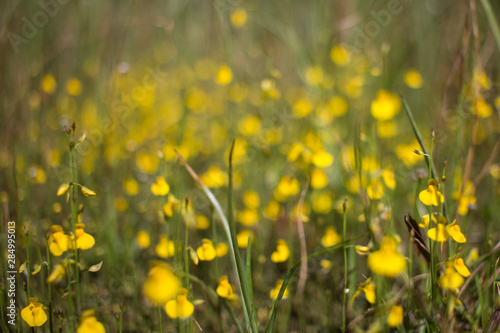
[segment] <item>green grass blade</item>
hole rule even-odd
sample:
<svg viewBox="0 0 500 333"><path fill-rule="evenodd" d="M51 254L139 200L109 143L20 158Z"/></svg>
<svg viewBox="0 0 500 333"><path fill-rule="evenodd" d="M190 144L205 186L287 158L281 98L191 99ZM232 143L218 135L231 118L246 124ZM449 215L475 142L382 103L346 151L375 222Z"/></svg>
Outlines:
<svg viewBox="0 0 500 333"><path fill-rule="evenodd" d="M277 297L274 302L271 317L269 322L265 331L266 333L270 333L274 332L274 326L279 306L279 304L283 297L286 288L291 278L295 272L300 266L302 260L300 260L292 266L288 272L282 284ZM352 242L369 235L368 232L364 234L360 235L343 242L324 249L311 254L306 257L305 260L309 260L315 257L323 254L343 247Z"/></svg>
<svg viewBox="0 0 500 333"><path fill-rule="evenodd" d="M495 14L488 0L481 0L481 3L485 11L491 27L494 36L499 50L500 52L500 28L498 22L497 22Z"/></svg>

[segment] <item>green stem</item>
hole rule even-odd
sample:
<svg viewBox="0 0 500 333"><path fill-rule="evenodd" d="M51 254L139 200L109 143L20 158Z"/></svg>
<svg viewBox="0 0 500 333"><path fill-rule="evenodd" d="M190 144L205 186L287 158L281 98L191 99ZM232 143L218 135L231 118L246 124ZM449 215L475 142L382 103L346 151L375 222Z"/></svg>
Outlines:
<svg viewBox="0 0 500 333"><path fill-rule="evenodd" d="M161 305L158 305L157 310L158 308L158 315L159 327L159 331L160 333L164 332L162 330L162 320Z"/></svg>
<svg viewBox="0 0 500 333"><path fill-rule="evenodd" d="M496 19L496 15L493 10L488 0L481 0L481 3L484 8L485 11L488 19L499 50L500 50L500 28Z"/></svg>
<svg viewBox="0 0 500 333"><path fill-rule="evenodd" d="M71 207L71 221L73 236L74 237L73 244L75 259L74 269L75 273L75 280L76 284L75 289L76 298L77 314L78 316L81 312L81 293L80 284L79 255L79 251L76 244L76 225L78 222L78 185L77 187L78 182L76 160L76 147L74 143L74 132L70 144L70 164L72 180L71 181L71 187L70 191L71 195L70 203Z"/></svg>
<svg viewBox="0 0 500 333"><path fill-rule="evenodd" d="M30 257L29 252L30 254L29 237L29 230L28 232L25 228L25 232L27 247L26 252L27 250L27 261L26 265L27 281L27 295L29 299L31 297L30 288Z"/></svg>
<svg viewBox="0 0 500 333"><path fill-rule="evenodd" d="M343 311L342 320L342 331L346 333L347 311L346 313L347 296L346 292L347 288L347 276L348 270L347 253L347 249L346 245L343 246L344 266L344 287L342 291L343 292L343 296L342 313ZM347 218L346 209L347 197L346 197L344 202L343 213L343 237L344 243L346 240L346 224Z"/></svg>
<svg viewBox="0 0 500 333"><path fill-rule="evenodd" d="M48 283L48 299L49 319L49 330L51 333L53 332L52 313L52 302L51 287L51 283ZM48 270L47 268L48 274L49 276L50 274L51 265L49 248L48 239L46 239L46 251Z"/></svg>

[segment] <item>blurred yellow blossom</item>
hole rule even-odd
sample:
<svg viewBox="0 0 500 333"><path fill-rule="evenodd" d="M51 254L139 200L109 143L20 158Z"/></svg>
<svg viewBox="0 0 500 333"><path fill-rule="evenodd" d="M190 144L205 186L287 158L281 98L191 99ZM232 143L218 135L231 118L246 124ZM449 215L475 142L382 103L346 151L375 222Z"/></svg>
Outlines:
<svg viewBox="0 0 500 333"><path fill-rule="evenodd" d="M175 251L175 247L174 242L169 240L166 235L160 235L160 239L155 249L156 252L159 257L163 258L167 258L174 255Z"/></svg>
<svg viewBox="0 0 500 333"><path fill-rule="evenodd" d="M213 260L216 256L216 250L214 246L212 241L208 239L204 239L202 240L202 244L201 246L197 248L196 252L200 261L209 261Z"/></svg>
<svg viewBox="0 0 500 333"><path fill-rule="evenodd" d="M181 282L179 278L174 275L170 266L161 262L149 270L147 279L143 286L143 292L148 299L157 304L165 304L179 293L181 288Z"/></svg>
<svg viewBox="0 0 500 333"><path fill-rule="evenodd" d="M423 85L423 79L420 73L415 69L407 69L404 75L404 81L407 86L413 89L418 89L422 87Z"/></svg>
<svg viewBox="0 0 500 333"><path fill-rule="evenodd" d="M255 209L244 209L244 210L238 213L238 221L242 224L246 226L251 226L257 223L259 219L259 214L257 210Z"/></svg>
<svg viewBox="0 0 500 333"><path fill-rule="evenodd" d="M61 256L64 252L68 250L69 246L69 236L63 233L63 228L59 225L52 225L50 228L50 235L48 240L49 248L50 252L55 256Z"/></svg>
<svg viewBox="0 0 500 333"><path fill-rule="evenodd" d="M368 257L367 264L371 271L376 274L385 276L390 277L394 277L398 275L407 268L407 264L406 260L397 250L397 245L396 240L392 237L387 236L383 238L380 247L380 249L371 253Z"/></svg>
<svg viewBox="0 0 500 333"><path fill-rule="evenodd" d="M233 10L231 13L230 20L231 18L231 23L234 27L239 28L245 25L247 21L247 15L246 10L240 7Z"/></svg>
<svg viewBox="0 0 500 333"><path fill-rule="evenodd" d="M81 94L82 88L81 81L76 78L70 78L66 83L66 90L69 95L76 96Z"/></svg>
<svg viewBox="0 0 500 333"><path fill-rule="evenodd" d="M305 78L307 83L312 86L317 86L321 84L323 80L324 74L322 69L318 66L311 66L306 69L305 74Z"/></svg>
<svg viewBox="0 0 500 333"><path fill-rule="evenodd" d="M375 286L373 282L371 282L371 278L368 278L358 286L356 290L352 296L351 299L350 303L352 304L352 303L357 296L362 292L366 293L365 294L365 297L368 302L372 304L374 304L376 299L375 288Z"/></svg>
<svg viewBox="0 0 500 333"><path fill-rule="evenodd" d="M227 178L225 174L226 173L223 173L221 169L215 166L211 166L200 178L201 180L207 187L212 188L218 188L225 185L227 182Z"/></svg>
<svg viewBox="0 0 500 333"><path fill-rule="evenodd" d="M443 195L438 191L437 184L438 184L436 180L429 180L427 189L420 192L419 194L419 198L422 203L427 206L437 206L442 203L443 203L444 199Z"/></svg>
<svg viewBox="0 0 500 333"><path fill-rule="evenodd" d="M228 282L228 277L224 275L225 276L221 276L219 280L219 284L216 289L216 292L220 297L232 300L236 299L237 297L234 293L234 286Z"/></svg>
<svg viewBox="0 0 500 333"><path fill-rule="evenodd" d="M246 248L248 245L248 238L250 237L251 244L252 242L253 244L254 235L252 231L248 230L241 230L237 235L237 242L239 247L242 248Z"/></svg>
<svg viewBox="0 0 500 333"><path fill-rule="evenodd" d="M196 216L196 228L201 230L205 230L209 228L210 226L210 222L209 220L206 216L199 214L197 215Z"/></svg>
<svg viewBox="0 0 500 333"><path fill-rule="evenodd" d="M170 188L164 177L157 177L155 182L151 186L151 191L154 195L159 196L163 196L167 195L170 190Z"/></svg>
<svg viewBox="0 0 500 333"><path fill-rule="evenodd" d="M392 306L387 319L387 322L390 328L395 328L403 323L403 308L400 306Z"/></svg>
<svg viewBox="0 0 500 333"><path fill-rule="evenodd" d="M76 246L78 249L85 250L89 249L93 247L95 243L95 240L93 236L89 234L84 231L85 225L86 224L78 223L76 226L75 232L76 238ZM74 242L75 236L71 236L70 239L70 248L74 248Z"/></svg>
<svg viewBox="0 0 500 333"><path fill-rule="evenodd" d="M275 300L278 296L283 283L283 280L277 280L275 287L270 291L270 298L273 300ZM286 287L283 294L282 299L286 299L288 296L288 288Z"/></svg>
<svg viewBox="0 0 500 333"><path fill-rule="evenodd" d="M246 207L250 209L255 209L259 208L260 203L260 199L258 193L254 191L252 191L248 190L250 191L245 191L243 195L243 201Z"/></svg>
<svg viewBox="0 0 500 333"><path fill-rule="evenodd" d="M314 169L311 173L311 187L315 189L320 189L325 187L328 183L328 179L325 173L322 169Z"/></svg>
<svg viewBox="0 0 500 333"><path fill-rule="evenodd" d="M351 60L351 54L349 50L343 45L336 45L331 49L330 54L331 61L340 66L345 66L349 64Z"/></svg>
<svg viewBox="0 0 500 333"><path fill-rule="evenodd" d="M57 84L55 79L53 75L51 74L46 74L42 79L40 85L43 91L49 94L53 94L55 91L57 87Z"/></svg>
<svg viewBox="0 0 500 333"><path fill-rule="evenodd" d="M389 92L385 90L379 90L377 93L376 99L372 101L371 106L371 112L372 116L378 120L390 120L399 112L401 107L401 103L399 98L396 94Z"/></svg>
<svg viewBox="0 0 500 333"><path fill-rule="evenodd" d="M138 246L144 249L150 246L150 237L148 232L142 230L138 232L136 238Z"/></svg>
<svg viewBox="0 0 500 333"><path fill-rule="evenodd" d="M225 256L228 252L229 249L227 244L223 243L218 243L216 246L216 253L217 257L221 257Z"/></svg>
<svg viewBox="0 0 500 333"><path fill-rule="evenodd" d="M325 168L331 165L333 165L332 164L334 160L333 156L324 150L320 150L316 152L315 152L312 157L312 162L316 167L321 168Z"/></svg>
<svg viewBox="0 0 500 333"><path fill-rule="evenodd" d="M288 197L298 194L300 190L298 181L294 178L292 178L288 176L283 176L278 183L275 190L274 191L274 195L275 199L281 202L287 201Z"/></svg>
<svg viewBox="0 0 500 333"><path fill-rule="evenodd" d="M87 310L83 312L80 319L80 323L78 327L76 332L79 333L105 333L105 328L103 324L101 322L97 321L96 317L94 316L95 312L92 308L91 310Z"/></svg>
<svg viewBox="0 0 500 333"><path fill-rule="evenodd" d="M336 232L335 228L330 226L325 229L325 233L323 237L321 239L321 244L325 247L329 247L337 244L341 242L341 236Z"/></svg>
<svg viewBox="0 0 500 333"><path fill-rule="evenodd" d="M459 274L463 276L464 277L469 277L471 274L469 270L465 264L463 259L462 258L458 258L453 261L453 266Z"/></svg>
<svg viewBox="0 0 500 333"><path fill-rule="evenodd" d="M165 310L168 316L173 319L179 318L180 319L185 319L191 316L194 311L194 305L187 299L188 291L186 288L181 288L178 295L177 295L176 299L171 300L166 303Z"/></svg>
<svg viewBox="0 0 500 333"><path fill-rule="evenodd" d="M138 182L134 179L133 178L129 178L124 181L123 186L125 193L131 196L136 196L139 191L139 186Z"/></svg>
<svg viewBox="0 0 500 333"><path fill-rule="evenodd" d="M218 85L227 85L232 81L233 75L231 69L226 65L221 65L217 70L216 74L215 81Z"/></svg>
<svg viewBox="0 0 500 333"><path fill-rule="evenodd" d="M368 186L367 189L367 193L368 197L372 200L376 200L381 199L384 193L384 189L382 183L378 180L372 180Z"/></svg>
<svg viewBox="0 0 500 333"><path fill-rule="evenodd" d="M456 289L461 287L464 282L464 278L460 274L456 272L451 263L447 263L446 268L443 275L440 276L438 280L439 285L444 289L452 290L456 290Z"/></svg>
<svg viewBox="0 0 500 333"><path fill-rule="evenodd" d="M47 314L45 313L43 304L39 303L37 298L29 298L28 301L29 302L28 306L21 310L21 316L24 321L31 327L38 327L43 325L47 320Z"/></svg>
<svg viewBox="0 0 500 333"><path fill-rule="evenodd" d="M277 245L276 250L271 255L271 261L275 262L276 263L283 262L287 261L290 255L290 251L287 244L285 240L281 239L277 239Z"/></svg>

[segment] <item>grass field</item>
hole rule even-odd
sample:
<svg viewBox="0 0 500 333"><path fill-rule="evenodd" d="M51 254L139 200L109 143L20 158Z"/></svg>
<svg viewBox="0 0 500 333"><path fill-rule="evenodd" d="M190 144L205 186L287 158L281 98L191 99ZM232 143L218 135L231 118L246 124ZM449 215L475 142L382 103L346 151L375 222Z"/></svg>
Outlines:
<svg viewBox="0 0 500 333"><path fill-rule="evenodd" d="M500 3L492 0L289 1L229 0L195 1L119 1L19 0L0 4L0 194L1 224L0 299L2 332L487 332L499 332L500 174Z"/></svg>

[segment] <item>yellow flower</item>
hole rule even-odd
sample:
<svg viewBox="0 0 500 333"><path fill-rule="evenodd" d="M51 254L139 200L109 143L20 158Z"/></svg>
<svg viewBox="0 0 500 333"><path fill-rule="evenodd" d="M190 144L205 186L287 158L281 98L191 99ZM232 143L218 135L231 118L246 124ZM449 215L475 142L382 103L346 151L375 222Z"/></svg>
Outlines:
<svg viewBox="0 0 500 333"><path fill-rule="evenodd" d="M418 89L422 87L423 85L423 80L421 74L415 69L409 69L404 73L404 78L405 84L409 87L413 89Z"/></svg>
<svg viewBox="0 0 500 333"><path fill-rule="evenodd" d="M96 194L95 192L84 186L81 186L81 191L83 195L87 197L91 196L95 196Z"/></svg>
<svg viewBox="0 0 500 333"><path fill-rule="evenodd" d="M194 306L187 298L188 290L182 287L176 299L171 300L166 303L165 310L168 316L173 319L179 318L180 319L185 319L191 316L194 311Z"/></svg>
<svg viewBox="0 0 500 333"><path fill-rule="evenodd" d="M238 221L244 225L247 226L251 226L257 223L259 219L259 215L257 210L253 209L246 209L238 213Z"/></svg>
<svg viewBox="0 0 500 333"><path fill-rule="evenodd" d="M466 242L466 238L461 231L459 226L454 223L456 223L456 219L454 222L446 227L448 232L455 241L459 243L464 243Z"/></svg>
<svg viewBox="0 0 500 333"><path fill-rule="evenodd" d="M453 262L453 266L459 274L463 276L463 277L467 277L471 275L470 271L469 270L465 264L463 259L462 258L458 258Z"/></svg>
<svg viewBox="0 0 500 333"><path fill-rule="evenodd" d="M220 297L225 298L231 300L236 299L237 297L234 293L234 286L229 283L228 281L228 277L226 276L222 276L219 280L219 284L216 290L216 292Z"/></svg>
<svg viewBox="0 0 500 333"><path fill-rule="evenodd" d="M446 219L441 216L438 223L436 227L428 230L428 234L429 238L435 241L442 243L452 237L456 242L461 243L465 243L466 239L461 231L459 226L455 224L456 220L452 223L445 226Z"/></svg>
<svg viewBox="0 0 500 333"><path fill-rule="evenodd" d="M246 248L248 245L248 238L249 236L251 241L253 244L253 240L254 236L252 231L248 230L241 230L237 235L237 242L239 247L242 248Z"/></svg>
<svg viewBox="0 0 500 333"><path fill-rule="evenodd" d="M149 272L148 277L143 286L143 292L148 299L157 304L165 304L176 296L179 292L181 288L181 282L179 278L173 274L171 267L167 264L161 263L152 268Z"/></svg>
<svg viewBox="0 0 500 333"><path fill-rule="evenodd" d="M80 223L76 225L75 233L76 237L76 246L78 249L85 250L89 249L93 247L95 243L95 240L93 236L89 234L85 233L84 229L85 225ZM72 235L70 238L70 248L74 249L74 242L75 236Z"/></svg>
<svg viewBox="0 0 500 333"><path fill-rule="evenodd" d="M60 196L64 194L68 191L69 187L69 184L68 183L65 183L61 184L57 191L57 196Z"/></svg>
<svg viewBox="0 0 500 333"><path fill-rule="evenodd" d="M439 284L443 289L454 290L461 287L464 282L464 279L459 273L458 274L450 263L448 263L446 268L444 274L439 277L438 282Z"/></svg>
<svg viewBox="0 0 500 333"><path fill-rule="evenodd" d="M367 188L367 193L368 197L372 200L376 200L381 199L384 193L384 189L382 183L378 180L375 180L371 181Z"/></svg>
<svg viewBox="0 0 500 333"><path fill-rule="evenodd" d="M167 258L174 255L175 251L175 246L173 241L168 240L167 236L165 235L161 235L158 243L155 249L156 252L159 257L163 258Z"/></svg>
<svg viewBox="0 0 500 333"><path fill-rule="evenodd" d="M178 207L180 202L171 194L169 194L167 203L163 206L163 211L166 217L171 217L174 215L175 211Z"/></svg>
<svg viewBox="0 0 500 333"><path fill-rule="evenodd" d="M239 28L245 25L247 21L247 14L244 8L235 8L231 13L230 20L231 18L231 23L234 27Z"/></svg>
<svg viewBox="0 0 500 333"><path fill-rule="evenodd" d="M422 221L419 225L419 227L423 228L427 227L430 223L429 214L427 214L422 216ZM431 218L434 223L437 223L437 221L434 215L432 215L432 218Z"/></svg>
<svg viewBox="0 0 500 333"><path fill-rule="evenodd" d="M316 66L312 66L308 68L307 69L305 73L305 78L307 83L312 86L317 86L321 84L323 80L324 75L323 71L320 67Z"/></svg>
<svg viewBox="0 0 500 333"><path fill-rule="evenodd" d="M312 197L312 207L313 211L319 214L328 214L332 209L333 203L332 199L332 195L328 192L323 191L323 192L318 193L314 193Z"/></svg>
<svg viewBox="0 0 500 333"><path fill-rule="evenodd" d="M105 328L103 324L98 321L97 320L95 316L94 317L95 311L92 309L83 312L80 319L80 323L78 327L76 332L79 333L105 333Z"/></svg>
<svg viewBox="0 0 500 333"><path fill-rule="evenodd" d="M79 80L75 78L70 78L66 83L66 90L69 95L76 96L80 94L82 90L82 86L80 81Z"/></svg>
<svg viewBox="0 0 500 333"><path fill-rule="evenodd" d="M123 184L123 188L126 194L130 195L131 196L136 196L139 191L139 186L138 182L134 179L132 178L128 178Z"/></svg>
<svg viewBox="0 0 500 333"><path fill-rule="evenodd" d="M68 250L69 246L69 236L64 233L62 227L59 225L53 225L50 229L50 236L48 240L49 248L50 252L55 256L61 256L64 252Z"/></svg>
<svg viewBox="0 0 500 333"><path fill-rule="evenodd" d="M246 191L243 195L243 201L246 207L250 209L255 209L259 208L260 203L260 199L258 194L254 191Z"/></svg>
<svg viewBox="0 0 500 333"><path fill-rule="evenodd" d="M477 107L476 105L477 115L481 118L487 118L492 115L493 109L483 98L478 98L477 101Z"/></svg>
<svg viewBox="0 0 500 333"><path fill-rule="evenodd" d="M314 107L314 105L312 101L306 97L303 97L296 101L293 106L293 111L294 115L298 118L302 118L308 115L313 111Z"/></svg>
<svg viewBox="0 0 500 333"><path fill-rule="evenodd" d="M340 66L345 66L349 64L351 59L351 54L350 52L345 46L341 45L335 45L331 50L330 55L331 61Z"/></svg>
<svg viewBox="0 0 500 333"><path fill-rule="evenodd" d="M443 203L444 199L443 195L438 191L437 187L437 183L432 183L433 180L430 180L429 182L428 189L424 190L419 193L419 198L424 205L429 206L434 205L432 206L437 206L441 203Z"/></svg>
<svg viewBox="0 0 500 333"><path fill-rule="evenodd" d="M314 169L311 174L311 187L315 189L320 189L325 187L328 183L328 179L326 175L323 170L319 169Z"/></svg>
<svg viewBox="0 0 500 333"><path fill-rule="evenodd" d="M327 227L324 235L321 239L321 244L325 247L329 247L339 243L342 240L340 235L338 235L334 228L335 227Z"/></svg>
<svg viewBox="0 0 500 333"><path fill-rule="evenodd" d="M401 107L401 103L399 98L397 95L384 90L379 90L377 93L376 99L372 101L371 106L371 112L372 116L378 120L384 121L392 119L399 111Z"/></svg>
<svg viewBox="0 0 500 333"><path fill-rule="evenodd" d="M53 283L53 282L57 283L63 279L66 275L67 271L67 266L65 262L61 262L61 264L59 264L53 269L52 273L48 276L47 281L47 283Z"/></svg>
<svg viewBox="0 0 500 333"><path fill-rule="evenodd" d="M312 158L312 162L316 167L321 168L325 168L333 164L334 158L333 156L324 150L320 150L313 154Z"/></svg>
<svg viewBox="0 0 500 333"><path fill-rule="evenodd" d="M245 136L250 136L255 135L259 133L261 129L261 122L258 116L250 115L245 117L238 123L238 129L241 134Z"/></svg>
<svg viewBox="0 0 500 333"><path fill-rule="evenodd" d="M149 247L150 243L150 238L149 234L145 231L142 230L138 232L136 237L139 247L144 248L142 249Z"/></svg>
<svg viewBox="0 0 500 333"><path fill-rule="evenodd" d="M283 176L278 183L276 188L274 192L274 196L278 201L283 202L291 196L298 194L299 190L300 190L298 181L294 178L290 178L289 176Z"/></svg>
<svg viewBox="0 0 500 333"><path fill-rule="evenodd" d="M382 170L382 177L385 184L389 189L395 189L396 185L395 176L393 171L389 169L386 169Z"/></svg>
<svg viewBox="0 0 500 333"><path fill-rule="evenodd" d="M290 255L290 251L287 244L285 240L281 239L280 239L278 240L277 241L277 246L276 251L274 251L271 255L271 261L275 262L276 263L282 262L286 262L288 259Z"/></svg>
<svg viewBox="0 0 500 333"><path fill-rule="evenodd" d="M385 276L390 277L394 277L398 275L407 268L407 264L406 259L397 251L397 247L396 240L392 237L385 236L383 239L380 246L380 249L374 252L369 255L367 260L367 264L371 271L376 274Z"/></svg>
<svg viewBox="0 0 500 333"><path fill-rule="evenodd" d="M214 81L219 85L228 85L232 80L233 75L231 69L226 65L220 65L218 69Z"/></svg>
<svg viewBox="0 0 500 333"><path fill-rule="evenodd" d="M170 189L170 188L166 181L164 177L156 177L156 182L151 185L151 191L154 195L159 196L163 196L167 195Z"/></svg>
<svg viewBox="0 0 500 333"><path fill-rule="evenodd" d="M208 239L203 239L202 242L202 246L198 247L196 251L198 258L202 261L209 261L213 260L216 256L216 250L213 245L212 241Z"/></svg>
<svg viewBox="0 0 500 333"><path fill-rule="evenodd" d="M369 278L366 280L358 286L351 299L350 303L352 303L357 296L362 292L366 293L365 294L366 299L369 303L374 304L376 299L375 289L375 285L371 282L371 278Z"/></svg>
<svg viewBox="0 0 500 333"><path fill-rule="evenodd" d="M336 95L336 96L331 97L328 102L328 106L329 110L333 116L337 116L338 117L342 116L346 113L348 108L348 104L345 98L341 96Z"/></svg>
<svg viewBox="0 0 500 333"><path fill-rule="evenodd" d="M47 320L47 316L43 308L43 304L39 303L37 298L29 298L29 305L21 311L21 316L24 321L31 327L38 327L43 325Z"/></svg>
<svg viewBox="0 0 500 333"><path fill-rule="evenodd" d="M209 228L210 226L210 222L209 220L206 216L199 214L197 215L196 216L196 228L201 230L205 230Z"/></svg>
<svg viewBox="0 0 500 333"><path fill-rule="evenodd" d="M228 248L227 244L223 243L218 243L216 246L216 253L217 257L221 257L225 256L228 252L229 248Z"/></svg>
<svg viewBox="0 0 500 333"><path fill-rule="evenodd" d="M270 292L270 298L273 300L277 299L278 295L283 283L283 280L279 279L281 280L277 280L277 282L275 286ZM286 299L288 296L288 288L286 287L284 291L282 299Z"/></svg>
<svg viewBox="0 0 500 333"><path fill-rule="evenodd" d="M43 90L47 93L49 94L53 94L54 93L57 86L56 80L52 74L46 74L42 79L40 84L42 89Z"/></svg>
<svg viewBox="0 0 500 333"><path fill-rule="evenodd" d="M220 168L213 166L211 166L200 178L201 180L207 187L212 188L218 188L225 185L227 183L227 179L225 174L224 173Z"/></svg>
<svg viewBox="0 0 500 333"><path fill-rule="evenodd" d="M271 199L268 204L263 210L262 213L265 218L272 220L276 219L279 215L281 207L279 203L275 200Z"/></svg>
<svg viewBox="0 0 500 333"><path fill-rule="evenodd" d="M390 311L388 317L387 322L390 328L395 328L403 323L403 308L400 306L393 306Z"/></svg>

